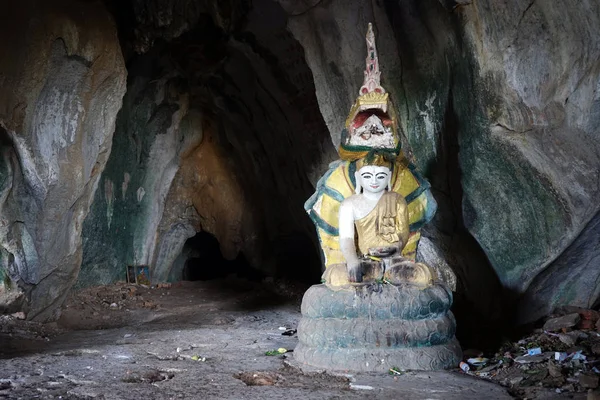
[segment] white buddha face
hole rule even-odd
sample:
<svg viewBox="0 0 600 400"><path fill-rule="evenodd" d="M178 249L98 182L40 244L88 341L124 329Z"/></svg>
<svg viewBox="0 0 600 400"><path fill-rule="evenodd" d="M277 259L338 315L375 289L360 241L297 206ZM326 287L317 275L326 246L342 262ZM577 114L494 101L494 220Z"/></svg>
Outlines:
<svg viewBox="0 0 600 400"><path fill-rule="evenodd" d="M391 171L388 167L367 165L362 167L359 171L356 172L356 179L358 184L366 191L372 193L379 193L385 190L389 185L391 177Z"/></svg>

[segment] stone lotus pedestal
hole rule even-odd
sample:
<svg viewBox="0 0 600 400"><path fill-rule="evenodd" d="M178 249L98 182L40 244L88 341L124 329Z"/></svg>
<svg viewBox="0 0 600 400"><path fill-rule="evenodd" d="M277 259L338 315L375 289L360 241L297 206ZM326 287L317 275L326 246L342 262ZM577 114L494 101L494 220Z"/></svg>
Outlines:
<svg viewBox="0 0 600 400"><path fill-rule="evenodd" d="M365 372L384 372L392 368L404 370L439 370L457 366L462 358L460 346L455 337L455 320L450 310L452 302L452 293L444 284L435 284L424 289L411 285L396 285L379 283L352 286L348 289L334 291L323 284L313 286L305 293L302 303L302 318L298 327L299 344L294 351L294 358L302 364L330 370Z"/></svg>

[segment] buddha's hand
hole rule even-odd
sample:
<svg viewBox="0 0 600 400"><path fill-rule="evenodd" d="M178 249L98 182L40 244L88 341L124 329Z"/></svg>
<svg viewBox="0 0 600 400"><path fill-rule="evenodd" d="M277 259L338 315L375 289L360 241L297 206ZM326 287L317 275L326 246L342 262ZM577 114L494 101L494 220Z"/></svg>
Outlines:
<svg viewBox="0 0 600 400"><path fill-rule="evenodd" d="M379 257L388 257L394 254L398 251L397 247L393 246L385 246L383 247L378 247L370 248L369 247L368 252L370 256Z"/></svg>
<svg viewBox="0 0 600 400"><path fill-rule="evenodd" d="M362 270L360 261L356 260L358 261L355 261L347 262L346 267L347 265L348 279L351 282L355 282L357 283L362 282Z"/></svg>
<svg viewBox="0 0 600 400"><path fill-rule="evenodd" d="M397 249L397 254L402 254L402 252L405 246L402 239L400 239L395 245Z"/></svg>

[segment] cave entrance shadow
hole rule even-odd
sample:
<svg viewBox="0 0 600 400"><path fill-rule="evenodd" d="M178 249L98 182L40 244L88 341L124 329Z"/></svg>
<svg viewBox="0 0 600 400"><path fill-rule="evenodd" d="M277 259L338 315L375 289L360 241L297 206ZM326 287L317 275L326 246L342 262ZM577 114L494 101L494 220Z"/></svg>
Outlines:
<svg viewBox="0 0 600 400"><path fill-rule="evenodd" d="M183 266L181 280L190 281L204 281L222 278L232 275L256 281L264 278L264 274L253 268L246 259L242 252L234 260L228 260L223 257L218 240L215 236L207 232L201 231L194 236L188 239L184 245L182 252L186 259Z"/></svg>
<svg viewBox="0 0 600 400"><path fill-rule="evenodd" d="M468 230L465 224L465 218L472 220L477 218L476 212L464 195L462 183L462 171L459 158L461 125L454 109L454 97L451 84L442 129L437 146L437 158L431 162L427 169L432 187L432 192L438 203L438 211L432 223L424 229L424 235L429 237L438 244L444 257L457 275L457 289L454 299L453 312L457 320L457 336L463 348L474 348L493 351L497 350L502 343L518 334L515 325L515 313L518 293L503 286L497 274L480 245Z"/></svg>
<svg viewBox="0 0 600 400"><path fill-rule="evenodd" d="M221 296L233 296L238 294L255 292L255 296L248 296L248 301L235 305L238 310L254 311L284 304L298 302L302 294L309 286L308 282L312 280L314 270L305 266L314 264L312 255L305 246L310 245L310 239L303 236L293 235L280 238L272 245L275 260L278 266L277 271L285 271L285 275L278 277L272 276L253 267L241 252L233 261L225 259L220 249L219 242L215 236L207 232L202 231L187 240L177 263L183 264L180 276L171 276L171 281L185 281L189 284L197 282L202 284L203 294L210 297ZM285 263L285 269L280 264Z"/></svg>

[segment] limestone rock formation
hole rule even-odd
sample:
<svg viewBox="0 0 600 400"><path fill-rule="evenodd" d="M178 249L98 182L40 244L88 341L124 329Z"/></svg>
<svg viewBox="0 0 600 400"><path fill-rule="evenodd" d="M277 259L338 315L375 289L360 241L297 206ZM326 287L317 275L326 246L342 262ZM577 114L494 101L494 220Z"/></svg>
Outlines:
<svg viewBox="0 0 600 400"><path fill-rule="evenodd" d="M85 250L79 284L87 285L124 279L126 265L151 264L153 280L181 279L181 263L177 261L187 240L199 232L207 232L215 236L225 259L234 259L241 253L256 270L271 274L320 275L317 249L312 241L312 226L302 207L322 169L335 154L316 102L310 71L304 62L302 48L286 30L285 15L275 3L259 1L247 15L244 26L230 36L230 28L240 22L237 7L219 11L219 18L211 13L216 9L202 9L201 23L190 27L178 12L158 30L147 31L146 22L138 22L136 43L144 42L147 33L172 41L168 44L156 45L144 54L130 56L128 91L118 119L112 153L84 229ZM264 25L264 18L274 22Z"/></svg>
<svg viewBox="0 0 600 400"><path fill-rule="evenodd" d="M81 264L81 229L99 178L111 148L115 120L125 89L126 72L113 20L102 4L65 1L51 5L47 2L30 0L3 3L0 18L0 132L2 151L0 198L0 269L4 271L4 284L0 296L14 298L15 291L23 291L18 307L25 310L29 319L44 320L54 319L57 309L75 281Z"/></svg>
<svg viewBox="0 0 600 400"><path fill-rule="evenodd" d="M576 8L561 2L533 2L526 4L515 2L508 4L488 4L465 8L466 31L479 67L479 80L486 82L487 101L482 101L487 119L485 134L473 135L464 141L461 157L465 195L465 222L486 253L504 285L520 293L525 292L527 298L545 306L534 313L523 312L521 319L527 321L549 312L557 305L568 303L590 307L597 299L595 282L600 272L587 261L598 256L600 250L587 246L579 257L573 258L568 246L593 240L594 228L584 229L599 211L600 176L600 47L597 40L600 23L600 5L594 2L577 4ZM539 280L554 286L551 290L539 291ZM565 288L563 275L568 273L570 286ZM485 30L484 24L495 28Z"/></svg>

